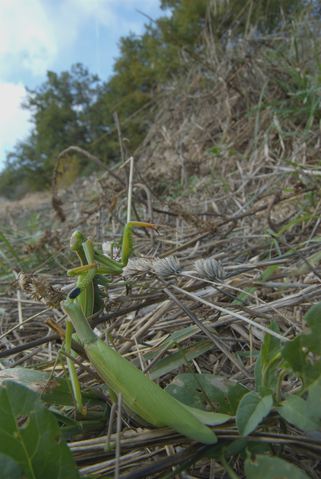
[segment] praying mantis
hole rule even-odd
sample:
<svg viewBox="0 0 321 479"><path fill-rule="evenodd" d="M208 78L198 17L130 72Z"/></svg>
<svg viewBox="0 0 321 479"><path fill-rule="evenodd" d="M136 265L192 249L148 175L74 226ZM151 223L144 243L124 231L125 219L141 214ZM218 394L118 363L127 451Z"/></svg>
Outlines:
<svg viewBox="0 0 321 479"><path fill-rule="evenodd" d="M218 441L215 432L207 426L225 423L231 417L224 414L211 413L187 406L176 399L151 380L139 369L108 345L93 332L88 322L87 318L100 308L99 301L98 281L103 279L102 275L120 275L132 251L133 244L132 239L133 228L146 228L155 229L155 224L131 221L124 228L120 261L115 260L96 251L91 241L86 239L80 232L74 233L71 239L71 249L76 253L82 265L67 272L71 276L77 276L77 283L63 303L63 308L67 315L66 338L65 351L69 353L67 360L72 386L78 409L84 412L84 407L82 403L79 385L71 355L71 335L73 326L91 365L109 388L112 398L120 394L127 408L145 421L156 427L168 427L192 440L206 444L213 444Z"/></svg>

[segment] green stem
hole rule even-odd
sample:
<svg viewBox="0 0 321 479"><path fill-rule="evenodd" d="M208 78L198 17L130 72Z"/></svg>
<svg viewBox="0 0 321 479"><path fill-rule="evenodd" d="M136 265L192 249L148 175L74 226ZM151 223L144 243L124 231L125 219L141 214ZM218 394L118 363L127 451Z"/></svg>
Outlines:
<svg viewBox="0 0 321 479"><path fill-rule="evenodd" d="M279 403L281 400L281 391L283 378L288 374L288 371L286 369L282 369L278 375L277 380L275 391L275 397L276 403Z"/></svg>
<svg viewBox="0 0 321 479"><path fill-rule="evenodd" d="M224 468L230 478L231 479L240 479L240 478L227 462L224 456L224 452L221 456L221 461Z"/></svg>

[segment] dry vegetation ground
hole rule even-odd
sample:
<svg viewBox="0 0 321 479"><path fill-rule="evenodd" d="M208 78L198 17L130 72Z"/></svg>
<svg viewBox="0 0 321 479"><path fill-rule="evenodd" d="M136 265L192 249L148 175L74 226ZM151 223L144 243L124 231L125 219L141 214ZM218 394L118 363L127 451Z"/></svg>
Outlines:
<svg viewBox="0 0 321 479"><path fill-rule="evenodd" d="M255 109L263 100L264 79L278 74L254 52L236 60L215 65L215 58L210 59L213 68L196 67L187 79L173 86L173 91L165 92L156 120L138 156L133 202L135 216L159 224L159 234L151 236L140 232L135 236L136 256L164 258L176 256L182 270L165 277L152 271L138 272L128 292L119 279L111 286L105 311L92 321L126 357L151 373L151 377L165 387L180 373L210 373L254 389L254 367L264 334L262 328L275 321L283 338L291 339L304 330L303 316L312 304L321 301L320 276L321 207L320 186L321 165L319 157L320 135L318 126L305 131L305 127L293 114L281 121L276 111ZM114 169L120 181L105 174L77 183L60 195L67 222L60 223L48 202L33 204L31 198L13 207L5 205L6 218L1 220L8 243L1 242L4 254L1 298L1 365L8 368L22 365L52 370L60 346L59 337L50 327L53 323L63 326L63 313L58 309L51 309L19 290L10 273L12 269L33 273L61 291L69 282L64 271L75 263L67 248L70 234L76 227L99 243L119 237L126 215L126 170ZM222 462L208 456L195 446L188 446L186 439L166 430L151 430L138 424L125 413L121 434L111 433L110 442L120 441L115 464L115 450L106 450L106 423L93 433L81 434L70 445L82 473L112 476L117 468L123 478L161 477L189 458L192 463L183 477L213 478L226 477ZM288 424L282 434L272 417L269 423L252 434L251 439L282 447L282 457L301 467L314 479L320 477L320 437L307 447L308 436ZM225 278L219 281L194 265L201 258L219 260L225 271ZM240 435L232 422L216 430L222 445ZM96 377L79 365L83 387L94 387L97 383ZM244 478L242 459L233 457L229 464ZM285 92L275 86L266 94L281 101ZM298 385L285 378L282 386L285 391L295 390Z"/></svg>

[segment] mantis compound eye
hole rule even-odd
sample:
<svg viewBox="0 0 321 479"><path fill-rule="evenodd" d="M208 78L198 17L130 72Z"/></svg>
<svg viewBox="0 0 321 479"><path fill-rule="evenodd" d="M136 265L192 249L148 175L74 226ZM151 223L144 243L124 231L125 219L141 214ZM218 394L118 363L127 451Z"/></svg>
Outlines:
<svg viewBox="0 0 321 479"><path fill-rule="evenodd" d="M70 292L68 296L70 299L74 299L78 297L81 292L81 289L78 287L75 288Z"/></svg>

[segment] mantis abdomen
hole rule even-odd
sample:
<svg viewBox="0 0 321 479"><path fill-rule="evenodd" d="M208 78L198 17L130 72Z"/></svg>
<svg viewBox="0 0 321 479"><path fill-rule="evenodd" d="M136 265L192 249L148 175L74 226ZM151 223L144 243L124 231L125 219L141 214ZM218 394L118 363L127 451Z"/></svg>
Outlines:
<svg viewBox="0 0 321 479"><path fill-rule="evenodd" d="M147 377L141 371L115 351L108 346L101 340L97 338L96 341L86 344L84 347L90 361L100 376L109 386L116 393L121 393L125 404L136 414L149 423L157 427L169 427L182 434L192 439L202 443L211 444L216 442L216 437L213 431L203 424L180 404L176 399Z"/></svg>
<svg viewBox="0 0 321 479"><path fill-rule="evenodd" d="M121 394L127 407L147 422L157 427L169 427L191 439L207 444L214 444L217 440L215 433L201 422L198 418L177 400L150 379L140 370L97 337L92 330L79 304L68 299L62 305L69 316L80 340L82 342L90 362L102 379L114 393Z"/></svg>

